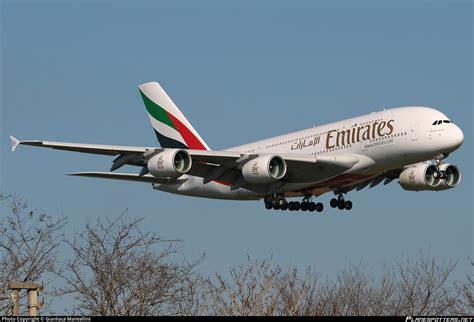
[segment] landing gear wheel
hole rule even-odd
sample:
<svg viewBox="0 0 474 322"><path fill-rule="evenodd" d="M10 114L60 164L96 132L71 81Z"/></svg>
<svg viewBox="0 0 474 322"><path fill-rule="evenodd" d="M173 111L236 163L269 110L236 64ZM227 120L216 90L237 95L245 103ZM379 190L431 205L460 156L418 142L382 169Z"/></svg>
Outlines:
<svg viewBox="0 0 474 322"><path fill-rule="evenodd" d="M289 204L285 199L283 194L275 194L267 196L264 199L265 208L268 209L272 209L277 210L281 209L282 210L286 210L289 208Z"/></svg>
<svg viewBox="0 0 474 322"><path fill-rule="evenodd" d="M288 205L288 210L291 211L295 210L295 207L294 202L289 202Z"/></svg>
<svg viewBox="0 0 474 322"><path fill-rule="evenodd" d="M446 175L445 171L441 170L441 165L443 165L443 159L447 157L450 154L444 154L442 153L434 157L435 164L437 171L436 170L433 174L433 177L436 179L445 179Z"/></svg>
<svg viewBox="0 0 474 322"><path fill-rule="evenodd" d="M445 171L441 170L439 172L439 178L441 179L445 179L446 176Z"/></svg>
<svg viewBox="0 0 474 322"><path fill-rule="evenodd" d="M300 206L300 209L303 211L307 211L308 209L308 203L306 202L302 202Z"/></svg>
<svg viewBox="0 0 474 322"><path fill-rule="evenodd" d="M330 200L330 205L332 208L336 208L338 205L338 200L335 198L334 198Z"/></svg>
<svg viewBox="0 0 474 322"><path fill-rule="evenodd" d="M347 210L351 210L352 208L352 202L350 201L346 201L345 204L345 209Z"/></svg>
<svg viewBox="0 0 474 322"><path fill-rule="evenodd" d="M272 207L275 209L279 209L279 206L280 204L278 199L273 199L272 202Z"/></svg>
<svg viewBox="0 0 474 322"><path fill-rule="evenodd" d="M337 206L339 210L341 210L345 209L345 204L344 200L340 199L342 200L339 200Z"/></svg>
<svg viewBox="0 0 474 322"><path fill-rule="evenodd" d="M314 212L316 209L316 204L313 202L309 202L308 205L308 209L310 212Z"/></svg>
<svg viewBox="0 0 474 322"><path fill-rule="evenodd" d="M294 210L295 210L297 211L301 209L301 203L297 201L295 202L294 203Z"/></svg>
<svg viewBox="0 0 474 322"><path fill-rule="evenodd" d="M433 173L433 177L436 179L438 178L440 179L444 179L446 175L445 173L446 172L442 170L438 170Z"/></svg>
<svg viewBox="0 0 474 322"><path fill-rule="evenodd" d="M315 204L315 210L318 212L322 212L324 208L323 204L319 202Z"/></svg>

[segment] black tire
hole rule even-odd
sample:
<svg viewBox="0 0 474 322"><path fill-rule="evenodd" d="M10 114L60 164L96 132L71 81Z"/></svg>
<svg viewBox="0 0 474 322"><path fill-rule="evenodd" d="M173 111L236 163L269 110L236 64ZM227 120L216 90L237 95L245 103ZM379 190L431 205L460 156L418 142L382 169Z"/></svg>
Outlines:
<svg viewBox="0 0 474 322"><path fill-rule="evenodd" d="M301 206L300 202L294 202L294 210L298 211L299 209L300 211Z"/></svg>
<svg viewBox="0 0 474 322"><path fill-rule="evenodd" d="M280 204L280 209L283 210L287 210L288 208L288 204L286 201Z"/></svg>
<svg viewBox="0 0 474 322"><path fill-rule="evenodd" d="M314 212L316 209L316 204L313 202L309 202L308 205L308 209L310 212Z"/></svg>
<svg viewBox="0 0 474 322"><path fill-rule="evenodd" d="M340 200L339 199L338 204L337 206L339 210L341 210L345 209L345 204L344 200Z"/></svg>
<svg viewBox="0 0 474 322"><path fill-rule="evenodd" d="M289 211L293 211L295 206L294 207L294 202L289 202L288 205L288 209Z"/></svg>
<svg viewBox="0 0 474 322"><path fill-rule="evenodd" d="M281 207L277 204L275 205L273 205L273 209L275 210L279 210L280 208Z"/></svg>
<svg viewBox="0 0 474 322"><path fill-rule="evenodd" d="M336 208L338 205L338 200L335 198L334 198L330 200L330 205L332 208Z"/></svg>
<svg viewBox="0 0 474 322"><path fill-rule="evenodd" d="M268 209L272 209L272 203L270 202L265 202L265 208Z"/></svg>
<svg viewBox="0 0 474 322"><path fill-rule="evenodd" d="M322 212L324 208L324 205L323 204L319 202L319 204L318 202L315 206L317 207L315 208L317 212Z"/></svg>
<svg viewBox="0 0 474 322"><path fill-rule="evenodd" d="M303 211L307 211L308 209L308 203L306 202L302 202L300 206L300 209Z"/></svg>
<svg viewBox="0 0 474 322"><path fill-rule="evenodd" d="M346 201L345 204L345 209L347 210L351 210L352 208L352 202L350 201Z"/></svg>

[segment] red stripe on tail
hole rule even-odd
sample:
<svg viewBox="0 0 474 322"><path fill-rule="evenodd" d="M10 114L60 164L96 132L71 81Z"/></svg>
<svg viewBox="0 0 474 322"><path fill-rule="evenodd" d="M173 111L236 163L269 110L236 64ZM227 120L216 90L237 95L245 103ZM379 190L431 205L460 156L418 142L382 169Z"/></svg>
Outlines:
<svg viewBox="0 0 474 322"><path fill-rule="evenodd" d="M189 149L202 150L207 150L206 148L196 136L179 120L172 115L171 113L167 112L168 115L178 131L181 135L185 141Z"/></svg>

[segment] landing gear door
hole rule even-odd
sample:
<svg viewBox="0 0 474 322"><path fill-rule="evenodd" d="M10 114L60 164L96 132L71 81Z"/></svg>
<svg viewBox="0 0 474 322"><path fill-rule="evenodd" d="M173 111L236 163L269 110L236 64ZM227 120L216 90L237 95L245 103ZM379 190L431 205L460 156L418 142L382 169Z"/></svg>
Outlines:
<svg viewBox="0 0 474 322"><path fill-rule="evenodd" d="M419 124L412 124L411 127L411 131L410 136L411 134L411 140L413 141L418 140L419 136Z"/></svg>

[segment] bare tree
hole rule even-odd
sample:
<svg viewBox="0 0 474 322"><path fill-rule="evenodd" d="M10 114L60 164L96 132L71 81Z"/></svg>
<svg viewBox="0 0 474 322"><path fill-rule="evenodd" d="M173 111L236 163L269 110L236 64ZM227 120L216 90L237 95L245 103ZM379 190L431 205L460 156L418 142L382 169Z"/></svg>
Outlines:
<svg viewBox="0 0 474 322"><path fill-rule="evenodd" d="M459 293L455 291L452 284L446 283L456 264L451 260L439 263L429 255L421 255L416 261L406 260L400 261L391 267L385 268L380 277L375 278L364 263L355 266L349 265L339 273L335 281L327 281L320 290L318 299L315 304L315 313L326 315L435 315L452 313Z"/></svg>
<svg viewBox="0 0 474 322"><path fill-rule="evenodd" d="M473 295L474 283L473 272L471 268L470 274L468 274L466 282L456 285L456 291L460 294L457 300L456 306L452 313L452 314L457 315L471 316L474 315L474 293ZM469 262L473 268L474 266L474 261Z"/></svg>
<svg viewBox="0 0 474 322"><path fill-rule="evenodd" d="M142 232L140 228L144 218L128 220L125 212L113 220L99 220L86 224L85 228L75 239L67 241L72 251L74 258L66 264L65 271L61 275L66 283L63 292L73 294L78 303L76 313L96 315L151 315L174 314L185 315L197 313L200 303L200 278L195 272L198 264L202 258L197 259L190 262L181 256L177 259L179 253L178 240L163 239L151 232Z"/></svg>
<svg viewBox="0 0 474 322"><path fill-rule="evenodd" d="M292 267L285 269L271 263L271 258L260 262L249 259L247 265L232 269L228 280L217 274L215 279L207 279L206 314L219 315L425 315L472 314L472 282L456 289L455 284L447 282L456 264L454 261L438 262L429 254L421 255L416 261L402 260L393 266L385 268L379 277L371 273L366 264L350 265L341 271L334 280L326 279L322 281L310 268L303 274L299 274L296 268Z"/></svg>
<svg viewBox="0 0 474 322"><path fill-rule="evenodd" d="M48 284L51 280L53 275L45 276L49 273L55 272L57 267L57 252L62 239L62 230L68 220L63 216L55 218L42 211L31 209L26 202L16 196L4 196L0 198L4 202L9 202L9 212L1 216L2 220L0 224L0 302L1 308L5 314L12 314L8 311L11 306L10 299L6 291L7 282L16 281L22 282L33 281ZM20 293L22 301L26 294ZM26 313L26 309L19 312Z"/></svg>
<svg viewBox="0 0 474 322"><path fill-rule="evenodd" d="M57 294L72 294L75 299L75 309L69 313L100 315L290 315L472 315L474 311L473 282L472 275L467 275L467 282L459 283L449 281L457 262L451 260L441 261L435 260L429 252L415 260L403 259L393 265L384 267L381 274L374 274L366 264L348 265L332 279L323 279L310 267L302 271L293 266L285 267L273 264L271 257L262 261L247 259L247 263L231 269L227 277L217 273L213 278L202 278L197 270L203 256L189 261L182 255L179 240L164 239L152 232L142 231L143 218L130 219L125 212L113 220L98 219L85 225L84 229L66 242L70 248L72 258L59 270L57 262L57 250L63 239L62 230L67 221L64 217L54 218L44 212L30 209L27 203L16 197L0 195L0 201L8 202L8 211L0 223L0 307L6 315L11 302L4 289L9 280L47 282L51 280L49 273L56 273L65 284Z"/></svg>
<svg viewBox="0 0 474 322"><path fill-rule="evenodd" d="M272 264L272 258L261 261L253 260L248 256L248 264L230 270L230 280L228 281L221 275L217 274L215 279L208 279L206 283L206 314L213 315L264 315L268 316L281 315L304 315L308 314L314 299L317 282L313 272L309 269L301 276L296 268L291 268L286 271L280 266Z"/></svg>
<svg viewBox="0 0 474 322"><path fill-rule="evenodd" d="M399 315L405 315L409 314L420 315L434 315L447 314L454 306L458 295L454 290L452 284L447 283L448 278L456 266L455 262L451 260L439 263L428 253L427 255L422 255L415 261L407 260L396 265L396 271L398 278L393 298L391 304L392 313Z"/></svg>

